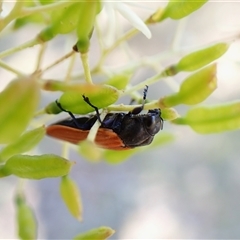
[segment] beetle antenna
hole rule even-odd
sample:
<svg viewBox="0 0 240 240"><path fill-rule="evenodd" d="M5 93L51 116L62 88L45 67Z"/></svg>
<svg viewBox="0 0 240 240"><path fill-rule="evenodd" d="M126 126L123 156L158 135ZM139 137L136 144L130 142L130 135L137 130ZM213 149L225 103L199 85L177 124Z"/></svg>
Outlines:
<svg viewBox="0 0 240 240"><path fill-rule="evenodd" d="M148 87L146 84L143 92L142 106L134 108L133 110L128 113L136 115L139 114L144 108L144 104L145 106L146 99L148 88Z"/></svg>
<svg viewBox="0 0 240 240"><path fill-rule="evenodd" d="M89 98L84 95L82 95L83 98L85 102L91 106L93 109L94 107L95 112L96 110L96 115L99 122L102 123L100 116L100 114L97 107L92 104L89 99Z"/></svg>
<svg viewBox="0 0 240 240"><path fill-rule="evenodd" d="M81 128L78 123L77 120L71 111L68 111L64 109L58 101L57 99L56 101L55 101L58 107L64 112L68 113L72 119L74 123L76 126L76 127Z"/></svg>

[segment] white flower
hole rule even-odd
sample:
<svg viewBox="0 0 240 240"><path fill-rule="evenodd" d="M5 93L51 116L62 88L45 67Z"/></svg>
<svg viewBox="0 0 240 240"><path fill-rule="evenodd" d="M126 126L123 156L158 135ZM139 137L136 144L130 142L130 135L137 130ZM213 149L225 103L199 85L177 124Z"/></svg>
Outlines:
<svg viewBox="0 0 240 240"><path fill-rule="evenodd" d="M137 29L141 32L149 39L151 38L151 33L149 29L142 19L133 11L131 9L127 4L122 1L116 0L109 1L105 0L103 0L103 11L107 16L108 21L107 22L108 25L107 28L110 35L114 35L114 32L116 32L116 12L120 13L123 17L127 20Z"/></svg>

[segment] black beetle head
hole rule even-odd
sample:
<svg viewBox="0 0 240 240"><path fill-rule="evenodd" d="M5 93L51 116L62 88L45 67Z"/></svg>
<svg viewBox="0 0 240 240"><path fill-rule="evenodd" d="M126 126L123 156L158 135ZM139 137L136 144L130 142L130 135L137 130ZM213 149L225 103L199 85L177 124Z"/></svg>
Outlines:
<svg viewBox="0 0 240 240"><path fill-rule="evenodd" d="M149 110L147 114L143 116L143 119L142 119L144 127L148 133L149 134L153 136L160 131L163 127L163 119L161 117L161 110L159 109L152 109L154 110Z"/></svg>

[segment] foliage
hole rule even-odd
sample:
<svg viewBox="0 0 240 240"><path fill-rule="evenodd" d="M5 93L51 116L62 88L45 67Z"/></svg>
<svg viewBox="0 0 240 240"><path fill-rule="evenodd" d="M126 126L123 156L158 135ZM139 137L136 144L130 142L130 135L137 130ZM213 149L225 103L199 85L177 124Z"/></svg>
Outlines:
<svg viewBox="0 0 240 240"><path fill-rule="evenodd" d="M181 117L174 107L181 104L193 106L202 102L210 96L217 86L217 65L215 61L227 51L229 46L228 42L220 42L185 55L175 63L140 83L135 85L131 85L131 78L136 68L127 68L122 71L109 72L105 70L104 63L110 53L135 35L141 30L149 39L151 35L148 25L159 24L167 18L178 20L187 16L201 7L206 1L171 1L164 7L158 9L144 22L128 9L124 3L115 4L116 9L131 22L134 27L118 39L109 48L102 44L103 36L98 35L100 46L101 55L95 67L89 66L88 59L91 43L91 38L94 31L101 31L101 24L96 24L96 19L106 3L102 1L44 1L17 1L11 11L0 20L0 28L2 32L6 30L19 31L29 24L38 24L43 26L41 31L32 39L22 44L6 50L0 53L0 58L2 59L19 51L40 44L40 52L36 69L32 74L22 73L8 65L1 59L0 67L13 73L17 76L0 94L0 141L2 145L0 153L0 177L6 177L12 174L20 178L39 179L54 177L62 177L60 188L61 195L71 214L79 220L83 219L80 193L76 185L69 175L72 163L66 159L52 154L36 155L30 155L29 151L37 145L45 135L45 128L39 124L36 129L35 117L44 116L48 114L59 114L61 110L54 100L41 110L37 110L41 99L40 92L46 91L53 92L62 91L59 102L63 108L76 114L85 114L94 111L89 105L85 104L81 96L83 93L90 98L93 104L106 111L130 111L137 105L118 105L114 104L121 96L128 95L138 102L141 102L141 96L136 92L146 85L150 85L183 72L193 72L182 81L178 91L155 100L149 101L144 106L145 110L157 108L161 108L163 119L177 125L187 125L197 132L207 134L239 129L240 125L239 113L240 111L239 102L229 103L216 106L196 106L188 110L185 117ZM155 148L172 141L174 135L165 131L156 136L154 142L147 147L120 152L99 150L94 143L94 134L90 131L92 137L79 146L79 152L92 161L101 159L111 164L123 162L132 155ZM46 44L54 40L58 34L65 34L66 38L75 36L75 43L71 51L47 67L42 69L41 62ZM36 221L31 210L27 204L21 191L16 198L17 217L20 239L36 238ZM46 71L68 58L72 59L65 80L44 79L43 75ZM107 227L102 227L74 237L74 239L105 239L113 234L113 230ZM76 81L71 71L75 56L80 56L84 73L78 76L79 81ZM94 82L94 78L97 74L102 75L103 80L100 84Z"/></svg>

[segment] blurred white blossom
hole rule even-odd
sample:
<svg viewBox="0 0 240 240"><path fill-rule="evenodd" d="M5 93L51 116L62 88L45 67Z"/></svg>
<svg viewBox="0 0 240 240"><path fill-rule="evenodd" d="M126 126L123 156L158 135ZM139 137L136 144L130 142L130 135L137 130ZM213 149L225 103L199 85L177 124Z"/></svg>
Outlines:
<svg viewBox="0 0 240 240"><path fill-rule="evenodd" d="M149 39L151 38L151 33L149 29L142 19L127 5L131 4L120 0L115 0L111 1L103 0L103 11L107 18L107 36L104 36L108 39L107 42L111 42L113 41L112 37L113 38L117 31L116 28L116 14L117 12L129 22L130 24L141 32Z"/></svg>

